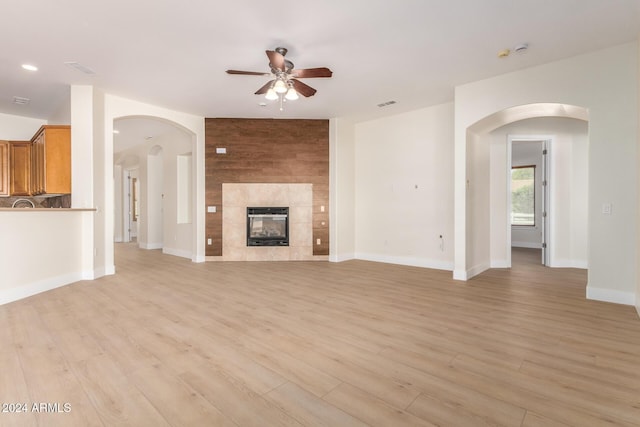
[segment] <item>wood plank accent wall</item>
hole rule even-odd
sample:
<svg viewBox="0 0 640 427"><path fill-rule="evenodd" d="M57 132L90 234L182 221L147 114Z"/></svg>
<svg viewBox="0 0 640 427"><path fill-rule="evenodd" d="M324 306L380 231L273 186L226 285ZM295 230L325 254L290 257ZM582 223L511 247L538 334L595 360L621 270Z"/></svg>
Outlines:
<svg viewBox="0 0 640 427"><path fill-rule="evenodd" d="M211 238L213 245L206 245L206 256L222 256L222 183L313 183L313 255L329 255L329 120L265 119L241 119L209 118L205 120L205 132L206 206L217 206L217 213L206 213L206 239ZM216 154L216 147L226 148L226 154ZM322 244L316 245L318 238ZM321 212L321 205L326 209Z"/></svg>

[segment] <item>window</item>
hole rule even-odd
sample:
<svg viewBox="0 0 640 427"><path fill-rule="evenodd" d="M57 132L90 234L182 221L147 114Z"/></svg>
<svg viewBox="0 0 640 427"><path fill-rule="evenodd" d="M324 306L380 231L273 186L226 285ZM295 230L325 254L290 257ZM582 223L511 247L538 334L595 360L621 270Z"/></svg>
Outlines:
<svg viewBox="0 0 640 427"><path fill-rule="evenodd" d="M535 226L535 166L520 166L511 168L511 225L518 226Z"/></svg>

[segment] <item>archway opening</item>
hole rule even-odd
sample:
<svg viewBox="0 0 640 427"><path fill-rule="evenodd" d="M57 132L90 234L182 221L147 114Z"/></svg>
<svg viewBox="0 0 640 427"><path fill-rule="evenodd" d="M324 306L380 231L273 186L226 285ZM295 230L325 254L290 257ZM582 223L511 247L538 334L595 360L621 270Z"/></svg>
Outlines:
<svg viewBox="0 0 640 427"><path fill-rule="evenodd" d="M465 268L463 272L455 272L456 278L466 280L494 266L504 267L511 261L506 252L510 249L510 237L507 232L507 187L506 182L499 191L496 177L502 175L502 180L506 180L507 173L507 142L503 141L503 148L492 147L492 132L499 128L532 119L562 118L588 122L588 112L585 108L566 104L540 103L517 106L501 110L482 119L467 128L466 137L466 154L465 165L466 169L465 244L465 251L456 251L456 257L463 257L465 262L456 261L456 265L464 264ZM499 247L505 253L502 259L497 253ZM501 201L502 207L496 207L496 201Z"/></svg>
<svg viewBox="0 0 640 427"><path fill-rule="evenodd" d="M114 240L118 241L119 236L123 237L121 241L131 240L132 231L137 232L137 242L139 247L145 249L162 249L163 252L192 259L196 258L194 241L195 227L195 210L191 205L187 210L189 217L185 218L184 214L185 210L181 203L193 203L193 190L196 186L194 168L191 163L185 168L185 158L192 162L194 134L175 123L164 119L148 116L126 116L114 120L114 157L114 172L116 184L114 190L115 217ZM131 182L132 178L136 178L138 206L132 201ZM135 211L135 231L129 220ZM186 169L188 175L179 173ZM135 166L132 159L137 159Z"/></svg>

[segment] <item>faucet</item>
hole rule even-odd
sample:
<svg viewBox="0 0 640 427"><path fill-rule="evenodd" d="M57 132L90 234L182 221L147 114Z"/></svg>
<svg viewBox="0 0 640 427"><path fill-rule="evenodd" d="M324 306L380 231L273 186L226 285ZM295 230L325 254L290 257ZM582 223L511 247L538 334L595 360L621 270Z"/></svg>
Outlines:
<svg viewBox="0 0 640 427"><path fill-rule="evenodd" d="M12 205L12 208L15 208L18 203L22 203L27 202L30 204L31 204L31 208L35 208L35 206L33 202L31 200L27 199L18 199L14 201Z"/></svg>

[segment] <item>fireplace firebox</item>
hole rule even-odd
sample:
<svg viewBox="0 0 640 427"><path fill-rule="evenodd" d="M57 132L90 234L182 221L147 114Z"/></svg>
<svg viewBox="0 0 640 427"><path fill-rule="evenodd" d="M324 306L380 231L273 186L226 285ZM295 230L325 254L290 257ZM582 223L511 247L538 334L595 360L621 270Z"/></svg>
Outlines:
<svg viewBox="0 0 640 427"><path fill-rule="evenodd" d="M247 207L247 246L289 246L289 222L288 207Z"/></svg>

